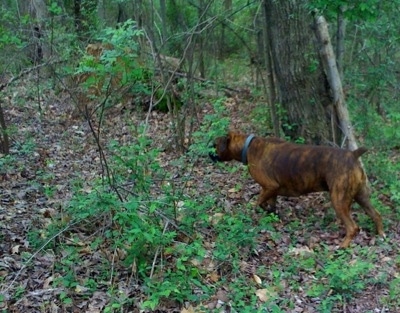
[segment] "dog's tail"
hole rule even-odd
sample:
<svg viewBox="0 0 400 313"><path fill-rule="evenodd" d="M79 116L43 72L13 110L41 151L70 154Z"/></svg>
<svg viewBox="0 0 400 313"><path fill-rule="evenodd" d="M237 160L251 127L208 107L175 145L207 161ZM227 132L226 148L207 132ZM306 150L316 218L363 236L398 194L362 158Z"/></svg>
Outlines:
<svg viewBox="0 0 400 313"><path fill-rule="evenodd" d="M352 152L355 158L357 159L363 154L368 151L368 149L364 147L361 147L353 151Z"/></svg>

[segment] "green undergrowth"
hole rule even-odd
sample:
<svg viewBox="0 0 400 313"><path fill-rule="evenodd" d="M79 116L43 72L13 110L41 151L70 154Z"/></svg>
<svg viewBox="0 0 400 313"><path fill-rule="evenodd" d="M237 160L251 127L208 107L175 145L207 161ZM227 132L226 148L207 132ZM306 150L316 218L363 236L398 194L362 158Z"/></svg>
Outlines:
<svg viewBox="0 0 400 313"><path fill-rule="evenodd" d="M265 245L260 238L267 232L272 241L280 242L283 229L276 228L277 216L265 214L254 220L251 204L226 207L218 187L206 171L202 172L201 191L195 187L198 182L193 166L208 156L213 138L224 133L230 122L224 111L223 98L214 103L214 113L207 115L200 130L194 134L194 143L186 154L175 161L173 166L180 169L179 176L165 169L158 150L153 147L152 141L140 128L132 127L133 139L130 143L110 142L107 147L107 175L92 182L76 180L73 185L73 197L60 216L44 231L31 234L31 244L39 247L47 242L46 250L63 257L56 260L54 270L57 274L51 286L63 288L58 300L67 308L72 306L80 289L87 298L99 290L106 290L109 298L103 312L118 312L139 309L151 312L168 305L181 306L189 304L201 308L205 312L215 312L216 308L208 306L223 292L225 301L222 307L229 306L232 312L285 312L296 309L296 298L308 298L310 302L317 303L319 312L334 312L357 297L373 285L380 284L389 291L381 301L388 307L398 307L397 278L387 274L386 269L378 269L375 264L380 256L372 247L353 246L347 251L333 251L323 244L314 251L303 251L297 247ZM285 229L294 234L314 225L313 219L306 225L294 221ZM374 194L374 203L382 212L388 210L379 200ZM279 251L280 257L274 262L269 262L269 255L275 255L274 248ZM327 227L334 218L330 214L326 221L319 221L321 227ZM381 249L392 249L389 242L376 243ZM221 165L224 171L238 171L239 167ZM400 259L390 259L390 266L399 266ZM397 182L393 180L383 187L390 190ZM391 193L391 200L396 201L396 193ZM391 163L390 171L398 166ZM239 181L235 188L242 189ZM253 274L260 278L255 280Z"/></svg>
<svg viewBox="0 0 400 313"><path fill-rule="evenodd" d="M106 289L110 299L104 311L111 312L134 307L152 311L170 301L179 306L189 301L194 307L210 300L219 289L229 286L232 305L239 308L256 306L255 296L245 300L241 300L248 277L241 272L240 261L250 257L256 245L258 234L269 227L276 218L267 216L255 224L245 208L227 212L213 192L218 192L207 177L203 180L204 190L211 190L210 194L204 195L195 188L188 188L195 178L188 164L195 163L193 159L209 158L211 139L225 131L229 121L223 117L223 99L215 103L215 114L219 116L219 123L212 123L216 115L207 116L202 131L194 134L196 140L188 154L175 161L175 166L188 173L177 179L171 173L164 170L160 161L160 152L153 147L151 139L139 128L132 127L133 142L122 144L117 141L109 142L107 149L108 159L104 177L90 182L77 180L73 183L74 195L62 214L45 230L30 234L31 244L38 248L47 242L46 249L51 249L57 255L64 255L53 265L58 277L52 282L53 287L62 287L65 291L58 297L65 307L72 306L77 290L83 290L88 297L100 289ZM130 289L133 285L139 285L141 292L131 297L123 292ZM90 264L90 271L85 270L85 264ZM207 131L209 137L201 137ZM125 286L120 285L122 281L126 282Z"/></svg>
<svg viewBox="0 0 400 313"><path fill-rule="evenodd" d="M378 257L373 249L357 247L352 250L339 250L333 251L323 245L313 251L291 248L284 256L283 264L273 265L274 280L288 287L292 293L296 293L300 291L304 292L309 299L318 304L318 308L319 312L335 312L345 304L355 300L354 298L366 291L370 285L377 284L387 285L385 271L379 272L374 264Z"/></svg>

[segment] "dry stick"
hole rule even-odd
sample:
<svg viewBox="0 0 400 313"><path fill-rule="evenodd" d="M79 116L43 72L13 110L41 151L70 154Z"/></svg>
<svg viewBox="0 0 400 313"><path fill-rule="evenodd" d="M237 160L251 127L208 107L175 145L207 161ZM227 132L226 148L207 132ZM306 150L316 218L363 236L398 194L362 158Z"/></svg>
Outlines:
<svg viewBox="0 0 400 313"><path fill-rule="evenodd" d="M110 281L110 286L112 286L113 279L114 275L114 271L115 267L114 268L115 260L115 259L117 247L115 247L113 254L111 266Z"/></svg>
<svg viewBox="0 0 400 313"><path fill-rule="evenodd" d="M131 275L129 277L126 285L129 286L131 285L132 278L134 277L135 281L139 280L138 279L137 273L137 269L136 258L134 258L132 262L131 269Z"/></svg>
<svg viewBox="0 0 400 313"><path fill-rule="evenodd" d="M205 83L207 83L217 85L219 84L218 82L204 78L198 77L193 76L192 79L198 81ZM169 70L167 70L168 73L175 76L187 78L188 76L188 74L184 72L180 72ZM238 93L242 92L242 90L237 89L230 87L226 85L222 85L220 84L219 87L226 90ZM161 72L163 70L156 68L155 71Z"/></svg>
<svg viewBox="0 0 400 313"><path fill-rule="evenodd" d="M207 8L204 11L203 15L199 18L199 22L192 28L193 32L190 32L183 54L178 64L169 77L163 89L163 92L158 101L153 105L152 102L154 93L152 93L151 103L150 103L145 123L145 131L146 131L152 108L162 101L168 90L176 74L181 67L186 58L186 56L191 45L195 34L203 32L207 28L211 27L212 23L216 18L211 18L204 22L200 22L203 16L206 12L211 3L210 1ZM148 37L148 34L146 34L153 54L157 59L158 64L160 65L162 78L164 82L165 80L162 69L162 64L161 59L159 53L154 54L154 50L152 44L151 38ZM182 121L177 118L172 117L171 119L173 128L177 133L180 129L179 125L180 126L186 122L184 117ZM184 134L179 133L176 138L183 141L178 143L183 143ZM205 24L205 27L196 32L196 29L200 27L201 24ZM173 114L173 110L169 107L170 114ZM166 103L169 105L169 102Z"/></svg>
<svg viewBox="0 0 400 313"><path fill-rule="evenodd" d="M117 189L114 178L111 174L107 159L104 150L100 141L101 126L104 116L105 106L106 102L111 94L109 91L111 86L111 81L110 79L107 89L106 96L102 102L99 105L92 113L89 117L88 107L86 105L85 108L86 112L85 116L92 134L94 138L99 151L101 168L102 168L102 177L106 176L109 185L116 194L121 202L125 201L122 196ZM91 116L98 110L96 109L100 109L100 114L98 123L98 127L97 132L94 128L93 124L91 120Z"/></svg>
<svg viewBox="0 0 400 313"><path fill-rule="evenodd" d="M21 72L17 75L11 78L8 82L0 84L0 91L1 91L10 85L14 82L20 79L33 71L37 70L42 67L49 65L51 65L64 62L64 60L49 60L45 63L43 63L27 69Z"/></svg>
<svg viewBox="0 0 400 313"><path fill-rule="evenodd" d="M84 109L81 109L78 104L78 101L73 93L67 88L62 80L57 76L56 76L59 82L60 82L70 95L77 108L79 113L83 114L95 139L96 144L99 150L100 158L100 162L102 173L102 178L106 176L110 186L116 193L119 199L122 201L124 200L116 188L113 177L110 172L107 160L103 149L100 142L100 126L97 131L94 128L91 118L95 113L98 109L102 109L100 116L100 123L104 114L104 110L105 104L111 94L109 91L111 83L111 79L107 86L107 91L106 96L102 102L91 112L89 112L87 104Z"/></svg>
<svg viewBox="0 0 400 313"><path fill-rule="evenodd" d="M166 94L167 90L169 87L176 73L183 63L188 47L186 47L184 51L184 53L177 66L170 76L163 89L163 93L162 94L157 102L153 104L153 98L154 90L152 90L151 100L146 118L145 124L147 127L150 116L152 109L160 103ZM146 33L146 36L149 42L152 53L152 55L156 55L157 61L160 65L161 69L160 71L162 76L163 76L162 63L160 57L160 55L154 51L153 46L151 40L148 36Z"/></svg>
<svg viewBox="0 0 400 313"><path fill-rule="evenodd" d="M161 102L167 92L167 90L172 82L176 74L182 65L186 57L186 55L189 49L192 42L195 31L197 28L201 23L199 22L193 27L193 30L188 38L182 57L181 57L177 66L172 72L163 89L163 93L160 97L158 101L153 105L152 102L149 108L148 113L146 117L146 125L148 125L148 122L152 108L156 106L157 104ZM156 56L158 64L162 64L159 54L155 53L153 47L152 42L147 33L145 33L148 41L149 42L152 54ZM210 27L211 24L207 24L202 30L197 33L199 33L203 32L206 28ZM162 72L162 65L161 67L161 74ZM198 20L200 21L201 19Z"/></svg>
<svg viewBox="0 0 400 313"><path fill-rule="evenodd" d="M50 238L30 257L25 263L22 267L17 273L13 280L12 281L6 289L0 291L2 293L6 293L14 284L22 272L33 259L53 240L73 225L78 223L78 221L75 221L77 222L68 225Z"/></svg>
<svg viewBox="0 0 400 313"><path fill-rule="evenodd" d="M153 277L155 266L156 261L158 257L158 255L160 251L160 246L158 246L156 252L154 256L151 270L150 275L150 279ZM168 227L169 223L167 220L167 224L166 222L162 235L164 235Z"/></svg>

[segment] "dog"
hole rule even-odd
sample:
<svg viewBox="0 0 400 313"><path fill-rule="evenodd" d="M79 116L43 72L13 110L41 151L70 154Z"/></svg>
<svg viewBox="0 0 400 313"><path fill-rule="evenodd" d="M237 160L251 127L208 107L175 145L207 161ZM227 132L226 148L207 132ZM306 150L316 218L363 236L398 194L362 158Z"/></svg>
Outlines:
<svg viewBox="0 0 400 313"><path fill-rule="evenodd" d="M214 162L218 162L235 160L247 165L250 173L253 178L262 188L256 204L265 210L269 207L275 208L277 196L284 196L295 197L314 192L329 191L331 202L338 218L343 222L346 232L344 239L340 245L341 248L347 248L355 235L359 232L359 228L351 216L351 207L353 200L359 204L375 223L376 231L380 236L384 235L381 215L375 210L370 201L370 192L367 182L367 177L358 158L368 150L364 148L359 148L354 151L325 146L303 145L291 143L275 137L264 138L233 132L229 132L227 136L217 138L214 143L215 153L210 153L210 157Z"/></svg>

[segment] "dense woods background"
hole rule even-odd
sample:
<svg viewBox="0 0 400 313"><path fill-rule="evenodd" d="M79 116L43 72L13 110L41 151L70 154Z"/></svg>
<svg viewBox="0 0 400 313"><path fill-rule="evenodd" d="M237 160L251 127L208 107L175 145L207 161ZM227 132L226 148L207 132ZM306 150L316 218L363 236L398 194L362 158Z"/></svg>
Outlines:
<svg viewBox="0 0 400 313"><path fill-rule="evenodd" d="M400 311L399 206L400 202L399 163L400 134L399 79L399 1L288 0L157 0L2 0L0 11L0 309L5 312L394 312ZM267 215L254 209L254 197L259 189L240 165L215 166L207 158L211 141L229 129L236 129L265 136L273 135L297 142L354 148L354 142L370 148L363 161L370 178L373 203L383 215L388 239L375 240L370 223L361 211L355 210L356 219L363 229L350 251L336 251L342 235L325 195L312 195L296 199L280 199L281 216ZM330 60L337 72L337 85L333 85L324 50L327 40L321 40L318 22L326 18L334 53Z"/></svg>

